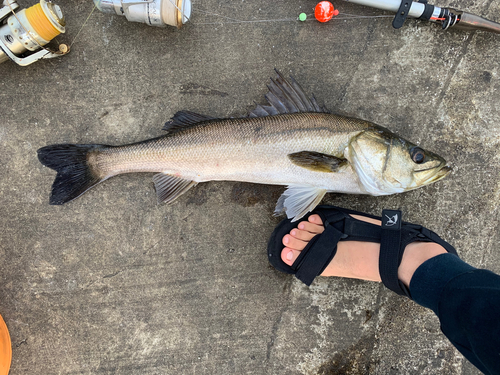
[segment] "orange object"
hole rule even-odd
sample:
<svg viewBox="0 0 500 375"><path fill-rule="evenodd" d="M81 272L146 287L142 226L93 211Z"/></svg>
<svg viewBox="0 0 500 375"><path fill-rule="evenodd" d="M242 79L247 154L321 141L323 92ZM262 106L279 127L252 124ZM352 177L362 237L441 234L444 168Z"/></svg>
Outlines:
<svg viewBox="0 0 500 375"><path fill-rule="evenodd" d="M333 18L331 17L338 15L339 11L334 9L334 6L328 1L322 1L316 5L315 10L315 18L320 22L327 22Z"/></svg>
<svg viewBox="0 0 500 375"><path fill-rule="evenodd" d="M45 40L49 41L61 33L53 24L47 15L42 8L41 4L38 4L26 9L26 17L31 25L38 34Z"/></svg>
<svg viewBox="0 0 500 375"><path fill-rule="evenodd" d="M11 363L12 355L11 339L6 325L2 317L0 315L0 375L8 375Z"/></svg>

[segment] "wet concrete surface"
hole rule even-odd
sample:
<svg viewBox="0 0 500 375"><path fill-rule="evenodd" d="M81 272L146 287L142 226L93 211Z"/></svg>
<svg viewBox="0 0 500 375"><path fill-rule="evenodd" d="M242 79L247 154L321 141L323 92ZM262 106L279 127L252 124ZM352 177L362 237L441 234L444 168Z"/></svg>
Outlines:
<svg viewBox="0 0 500 375"><path fill-rule="evenodd" d="M295 21L301 11L311 15L316 2L305 0L278 1L194 1L192 20L180 30L153 28L95 11L91 0L57 1L67 18L67 32L56 41L72 45L69 55L22 68L9 61L0 66L0 208L0 309L12 336L13 360L10 374L479 374L441 334L437 318L428 310L390 292L377 283L335 278L318 278L309 289L289 275L278 273L267 263L266 248L268 237L281 218L272 217L275 203L284 188L236 182L212 182L200 184L171 205L157 205L150 173L114 177L65 206L49 206L48 197L55 173L37 162L36 149L52 143L88 143L121 144L162 135L161 127L176 111L185 109L220 117L245 115L256 103L261 103L274 68L293 75L307 92L312 92L325 107L375 122L447 158L454 173L434 185L399 195L379 197L328 194L324 202L377 214L384 208L402 208L406 220L426 225L452 243L469 264L499 272L500 132L499 87L500 36L483 32L443 31L435 25L410 19L401 30L393 30L390 17L346 19L342 13L370 16L390 14L344 2L334 3L342 15L327 24ZM456 3L442 0L437 6L451 5L499 21L500 2L479 0ZM274 22L237 22L230 19ZM19 1L23 8L33 2Z"/></svg>

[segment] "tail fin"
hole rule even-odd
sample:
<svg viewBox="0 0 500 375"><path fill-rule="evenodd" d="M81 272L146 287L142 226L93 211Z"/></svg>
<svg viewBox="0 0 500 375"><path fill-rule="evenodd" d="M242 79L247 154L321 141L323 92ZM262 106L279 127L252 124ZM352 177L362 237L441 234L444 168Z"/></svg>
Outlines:
<svg viewBox="0 0 500 375"><path fill-rule="evenodd" d="M90 152L105 146L100 145L56 144L58 145L51 145L41 148L37 151L39 161L46 166L55 170L57 175L53 184L50 199L50 205L61 205L78 197L95 185L104 179L94 174L87 161L87 157Z"/></svg>

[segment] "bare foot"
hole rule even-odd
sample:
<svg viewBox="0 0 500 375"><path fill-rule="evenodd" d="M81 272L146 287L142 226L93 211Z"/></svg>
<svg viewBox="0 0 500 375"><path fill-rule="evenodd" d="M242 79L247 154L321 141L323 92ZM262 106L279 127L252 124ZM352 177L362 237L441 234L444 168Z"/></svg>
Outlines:
<svg viewBox="0 0 500 375"><path fill-rule="evenodd" d="M379 263L380 244L371 242L349 241L340 241L337 246L337 253L321 275L353 278L380 282ZM291 230L290 234L284 236L282 242L285 247L281 253L281 258L286 264L291 265L312 238L316 235L323 232L324 228L320 215L311 215L307 221L300 222L297 228ZM398 270L398 278L408 287L415 270L424 262L439 254L446 253L445 249L436 243L426 242L413 242L406 247L401 264ZM379 220L357 215L350 215L357 219L378 225L382 225Z"/></svg>

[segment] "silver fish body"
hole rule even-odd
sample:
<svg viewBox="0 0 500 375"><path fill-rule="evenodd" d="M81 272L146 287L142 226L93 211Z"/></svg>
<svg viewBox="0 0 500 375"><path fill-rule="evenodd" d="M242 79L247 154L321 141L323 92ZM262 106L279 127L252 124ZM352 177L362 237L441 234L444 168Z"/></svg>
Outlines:
<svg viewBox="0 0 500 375"><path fill-rule="evenodd" d="M165 125L166 135L157 138L123 146L85 145L53 145L39 149L39 158L42 163L58 171L52 190L51 204L62 204L77 197L99 182L119 174L139 172L156 172L154 179L159 201L171 202L198 183L213 180L242 181L255 183L284 185L289 187L278 202L276 212L286 211L288 217L297 220L315 207L327 192L384 195L407 191L441 179L449 173L445 160L401 138L384 128L363 120L328 113L319 107L314 99L307 99L296 82L289 83L280 74L277 80L273 80L268 95L269 106L258 106L247 118L219 119L184 111L179 112ZM75 177L75 170L81 175Z"/></svg>
<svg viewBox="0 0 500 375"><path fill-rule="evenodd" d="M361 189L352 168L346 168L340 173L326 173L303 168L292 163L288 155L306 150L343 157L350 140L366 128L368 123L340 117L332 114L316 113L296 113L257 118L211 120L198 126L148 141L134 144L96 150L91 163L106 178L122 173L139 172L161 172L197 182L216 180L241 181L266 184L290 185L308 184L333 191L347 193L367 193Z"/></svg>

